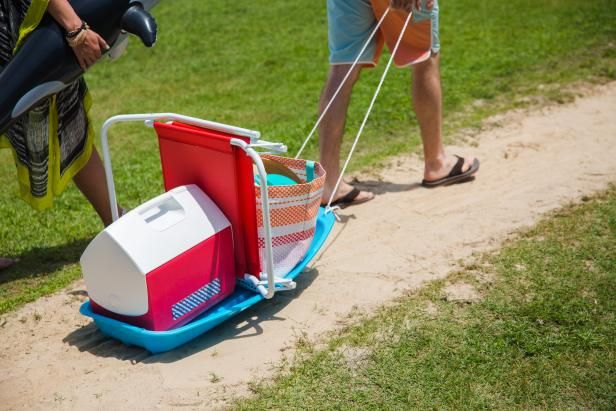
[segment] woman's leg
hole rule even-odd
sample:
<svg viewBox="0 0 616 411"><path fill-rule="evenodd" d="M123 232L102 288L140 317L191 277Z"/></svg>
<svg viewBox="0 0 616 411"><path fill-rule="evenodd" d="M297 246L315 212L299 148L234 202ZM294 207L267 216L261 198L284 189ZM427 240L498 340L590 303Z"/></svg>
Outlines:
<svg viewBox="0 0 616 411"><path fill-rule="evenodd" d="M74 178L74 182L91 204L100 217L104 225L107 226L113 222L109 201L108 189L106 181L104 168L98 153L94 147L91 157L85 165ZM122 209L118 205L118 210Z"/></svg>
<svg viewBox="0 0 616 411"><path fill-rule="evenodd" d="M106 227L112 223L112 217L109 205L109 199L103 164L95 148L90 158L86 164L74 178L74 182L92 205L100 217ZM0 271L8 268L15 264L18 260L8 258L0 257ZM122 208L118 207L121 215Z"/></svg>

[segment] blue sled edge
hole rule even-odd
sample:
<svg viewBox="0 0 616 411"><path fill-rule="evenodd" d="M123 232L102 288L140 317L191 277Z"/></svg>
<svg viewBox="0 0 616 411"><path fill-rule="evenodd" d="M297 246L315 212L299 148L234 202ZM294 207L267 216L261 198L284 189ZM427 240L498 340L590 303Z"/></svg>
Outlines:
<svg viewBox="0 0 616 411"><path fill-rule="evenodd" d="M80 310L81 314L92 318L99 329L103 334L121 341L126 344L141 347L154 354L170 351L194 339L264 299L261 295L238 287L233 294L203 314L184 326L168 331L151 331L100 315L93 312L88 301L81 305ZM332 212L325 215L324 208L320 208L318 216L314 239L304 259L291 271L284 277L295 279L306 267L325 243L335 223L335 218Z"/></svg>

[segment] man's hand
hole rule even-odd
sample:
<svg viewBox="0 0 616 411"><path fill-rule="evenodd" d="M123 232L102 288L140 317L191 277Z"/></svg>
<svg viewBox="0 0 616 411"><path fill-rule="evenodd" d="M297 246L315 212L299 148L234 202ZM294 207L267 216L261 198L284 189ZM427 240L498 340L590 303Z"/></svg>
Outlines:
<svg viewBox="0 0 616 411"><path fill-rule="evenodd" d="M422 4L422 0L390 0L390 4L392 9L397 10L403 10L407 12L411 12L413 8L417 9L421 9ZM433 8L434 4L434 0L426 0L426 7L429 11Z"/></svg>

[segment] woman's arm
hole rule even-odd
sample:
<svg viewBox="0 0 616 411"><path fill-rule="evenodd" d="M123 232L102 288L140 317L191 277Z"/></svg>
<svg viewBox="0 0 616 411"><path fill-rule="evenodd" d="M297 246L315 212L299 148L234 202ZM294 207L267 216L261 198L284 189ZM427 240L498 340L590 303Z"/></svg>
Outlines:
<svg viewBox="0 0 616 411"><path fill-rule="evenodd" d="M87 29L80 39L79 44L71 45L81 67L85 70L96 62L100 57L103 51L110 49L105 40L92 30ZM49 0L48 12L65 31L66 33L78 31L82 25L82 21L67 0Z"/></svg>

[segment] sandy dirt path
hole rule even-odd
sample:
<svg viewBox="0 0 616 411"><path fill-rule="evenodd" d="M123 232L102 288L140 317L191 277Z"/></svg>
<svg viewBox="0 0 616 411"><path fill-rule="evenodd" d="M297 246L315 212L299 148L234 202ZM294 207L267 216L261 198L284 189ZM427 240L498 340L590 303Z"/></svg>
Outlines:
<svg viewBox="0 0 616 411"><path fill-rule="evenodd" d="M189 344L170 353L153 356L138 348L125 346L103 336L89 320L77 314L85 294L83 282L78 282L68 289L29 305L0 319L0 410L23 409L47 410L58 409L208 409L223 406L225 400L246 392L247 382L263 378L290 350L299 335L313 337L333 328L355 307L367 310L427 281L444 277L462 260L473 253L496 247L516 229L531 225L544 213L606 187L609 182L616 182L616 83L612 83L569 105L544 109L531 113L512 113L503 117L505 123L478 136L478 148L456 147L455 152L476 154L482 161L482 169L473 183L432 190L423 189L415 182L421 177L421 161L415 157L398 159L374 181L366 181L379 195L371 203L345 210L327 245L310 270L299 278L298 290L277 296L273 301L263 303Z"/></svg>

